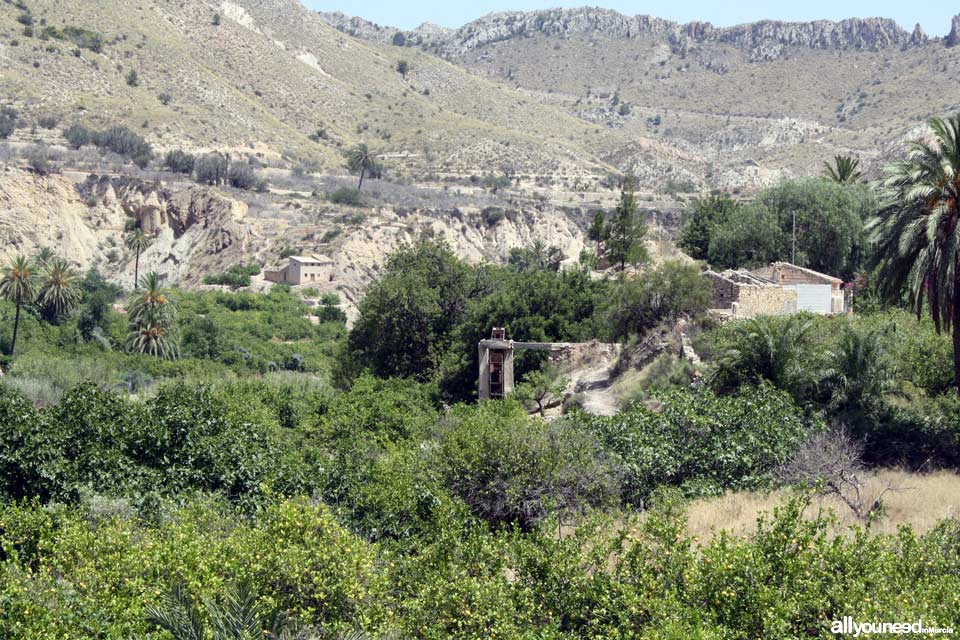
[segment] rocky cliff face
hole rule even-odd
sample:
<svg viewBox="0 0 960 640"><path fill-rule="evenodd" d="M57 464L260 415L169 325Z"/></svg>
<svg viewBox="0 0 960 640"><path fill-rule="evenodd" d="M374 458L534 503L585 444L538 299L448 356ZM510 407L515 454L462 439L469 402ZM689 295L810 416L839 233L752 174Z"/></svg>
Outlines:
<svg viewBox="0 0 960 640"><path fill-rule="evenodd" d="M155 182L120 176L89 176L85 182L75 186L67 177L56 175L41 177L25 173L11 173L0 177L0 207L5 213L0 219L0 259L5 261L17 254L31 255L42 247L49 247L84 269L96 266L112 280L129 287L133 280L133 255L124 247L123 238L128 219L136 219L153 240L141 257L141 271L157 271L169 281L195 285L207 274L243 261L247 230L242 221L248 206L203 187L172 188Z"/></svg>
<svg viewBox="0 0 960 640"><path fill-rule="evenodd" d="M524 12L504 12L487 15L456 30L443 29L430 24L406 32L337 13L321 14L331 25L354 36L386 43L417 46L451 58L461 57L473 50L510 38L581 33L599 33L620 38L658 37L681 49L711 42L729 43L748 53L753 60L782 57L785 47L793 46L817 49L851 49L878 50L891 47L919 46L927 42L927 37L919 27L910 34L891 20L882 18L852 19L835 22L825 20L802 23L765 21L719 29L706 22L680 24L650 16L626 16L615 11L596 8L577 8Z"/></svg>

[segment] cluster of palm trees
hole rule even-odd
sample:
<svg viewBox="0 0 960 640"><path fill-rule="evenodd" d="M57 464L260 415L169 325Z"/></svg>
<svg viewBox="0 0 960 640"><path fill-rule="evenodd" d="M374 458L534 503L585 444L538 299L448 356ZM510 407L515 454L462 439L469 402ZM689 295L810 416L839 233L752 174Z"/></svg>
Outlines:
<svg viewBox="0 0 960 640"><path fill-rule="evenodd" d="M955 381L960 395L960 114L947 118L933 118L928 123L932 134L926 138L910 143L906 156L888 167L878 186L883 205L868 224L879 288L886 299L893 303L907 302L919 316L929 313L937 331L952 333ZM836 155L833 166L825 162L824 176L839 183L855 183L864 180L858 159Z"/></svg>
<svg viewBox="0 0 960 640"><path fill-rule="evenodd" d="M50 322L57 322L75 308L80 302L82 296L76 271L64 260L46 248L41 250L32 261L21 255L14 258L0 280L0 298L13 303L16 309L9 355L13 355L16 346L21 314L24 307L35 305Z"/></svg>
<svg viewBox="0 0 960 640"><path fill-rule="evenodd" d="M888 300L899 302L905 292L918 317L926 313L931 316L937 331L952 332L954 357L955 379L960 395L960 114L946 119L935 118L929 121L932 137L911 143L905 158L889 167L881 186L884 203L869 225L881 290Z"/></svg>
<svg viewBox="0 0 960 640"><path fill-rule="evenodd" d="M9 355L13 355L16 346L22 310L26 308L37 308L48 322L57 323L78 307L82 299L79 274L71 265L47 248L42 248L32 260L24 256L15 256L0 278L0 298L15 304L15 314ZM159 274L149 273L140 282L139 269L139 255L149 244L149 238L138 228L129 234L126 243L136 254L135 273L135 290L128 300L128 333L126 337L126 347L129 351L169 359L178 357L178 334L176 320L176 303L162 286Z"/></svg>

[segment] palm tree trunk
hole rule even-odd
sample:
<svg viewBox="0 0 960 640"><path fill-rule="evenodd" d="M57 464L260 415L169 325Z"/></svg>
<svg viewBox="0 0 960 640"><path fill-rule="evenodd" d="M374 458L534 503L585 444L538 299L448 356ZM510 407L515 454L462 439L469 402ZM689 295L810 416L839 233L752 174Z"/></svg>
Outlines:
<svg viewBox="0 0 960 640"><path fill-rule="evenodd" d="M135 275L134 290L138 289L139 285L139 262L140 252L139 247L136 251L135 264Z"/></svg>
<svg viewBox="0 0 960 640"><path fill-rule="evenodd" d="M362 166L361 170L360 179L359 177L358 191L360 191L362 187L363 180L364 180L366 166Z"/></svg>
<svg viewBox="0 0 960 640"><path fill-rule="evenodd" d="M21 306L19 302L17 302L16 307L14 327L13 332L9 356L13 356L17 339L20 316Z"/></svg>

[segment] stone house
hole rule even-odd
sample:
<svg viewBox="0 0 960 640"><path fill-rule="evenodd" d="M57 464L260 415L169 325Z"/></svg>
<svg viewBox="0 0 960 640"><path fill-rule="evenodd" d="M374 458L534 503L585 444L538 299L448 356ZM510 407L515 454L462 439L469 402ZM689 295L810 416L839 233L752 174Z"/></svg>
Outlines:
<svg viewBox="0 0 960 640"><path fill-rule="evenodd" d="M290 256L286 265L282 266L265 267L263 271L264 278L268 281L283 284L297 285L308 284L317 284L334 281L334 261L328 257L320 255L311 255L309 256Z"/></svg>
<svg viewBox="0 0 960 640"><path fill-rule="evenodd" d="M845 313L847 309L841 279L784 262L775 262L768 266L752 270L729 270L719 273L708 270L701 274L712 282L714 291L712 307L718 313L739 318L752 317L760 315L780 315L804 311L822 314L836 314Z"/></svg>

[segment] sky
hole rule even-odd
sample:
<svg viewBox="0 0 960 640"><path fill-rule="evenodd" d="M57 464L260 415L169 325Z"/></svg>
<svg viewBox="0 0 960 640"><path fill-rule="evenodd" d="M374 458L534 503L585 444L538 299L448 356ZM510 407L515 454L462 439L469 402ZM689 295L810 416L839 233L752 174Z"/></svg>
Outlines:
<svg viewBox="0 0 960 640"><path fill-rule="evenodd" d="M474 0L470 2L427 0L301 0L308 8L325 11L340 11L348 15L361 17L382 25L411 29L426 21L448 27L458 27L485 14L496 11L525 11L558 7L599 6L615 10L628 15L647 14L680 22L707 21L717 26L728 26L765 19L792 21L807 21L819 19L839 20L852 17L879 17L892 18L909 31L919 22L929 37L946 35L949 31L952 16L960 12L960 6L946 0L925 0L909 2L886 0L807 0L803 2L764 2L757 0L650 0L643 2L624 0L583 0L579 2L565 2L561 0Z"/></svg>

